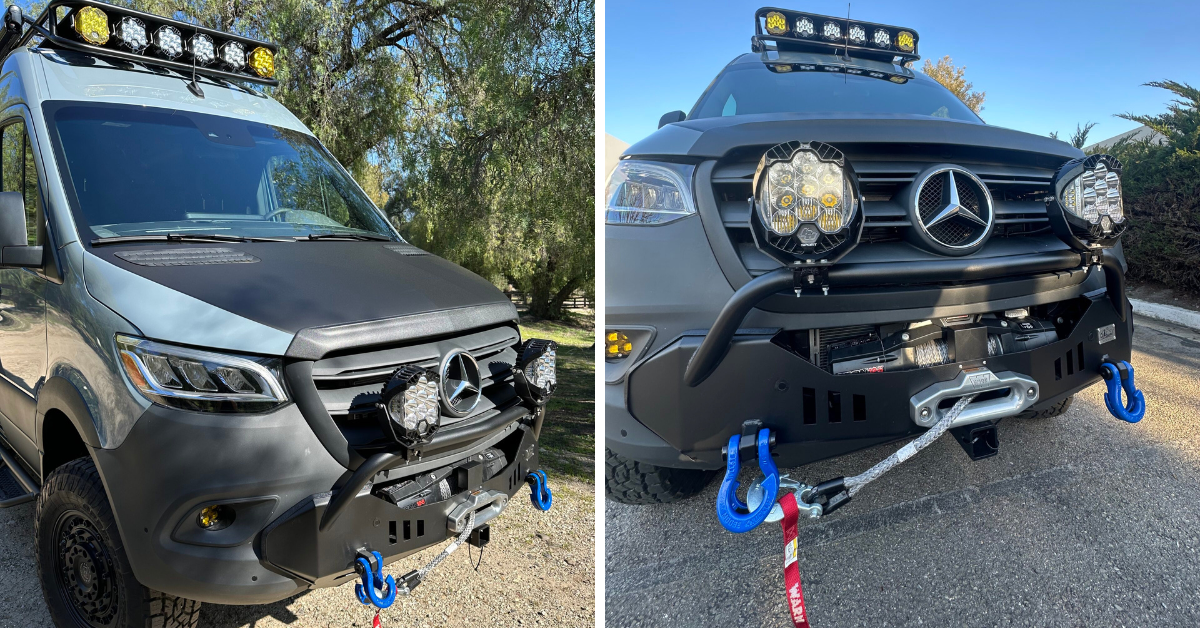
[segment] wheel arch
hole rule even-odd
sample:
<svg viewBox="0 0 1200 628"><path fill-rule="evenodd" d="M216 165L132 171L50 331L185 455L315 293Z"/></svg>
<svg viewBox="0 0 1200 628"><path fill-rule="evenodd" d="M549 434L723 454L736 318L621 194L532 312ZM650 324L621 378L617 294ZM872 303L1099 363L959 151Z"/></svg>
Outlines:
<svg viewBox="0 0 1200 628"><path fill-rule="evenodd" d="M56 468L69 461L86 455L91 457L91 450L102 447L93 417L82 395L75 385L65 378L56 376L51 378L38 390L36 431L38 449L41 453L40 473L42 482Z"/></svg>

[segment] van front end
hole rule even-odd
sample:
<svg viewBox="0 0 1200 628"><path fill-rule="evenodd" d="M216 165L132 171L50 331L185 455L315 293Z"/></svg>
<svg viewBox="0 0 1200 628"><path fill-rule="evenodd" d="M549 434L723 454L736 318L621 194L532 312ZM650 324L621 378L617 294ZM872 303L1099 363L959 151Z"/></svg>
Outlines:
<svg viewBox="0 0 1200 628"><path fill-rule="evenodd" d="M625 151L606 190L606 485L611 497L629 503L666 502L697 493L730 461L731 436L753 449L754 434L767 429L775 464L797 466L924 433L939 423L962 397L970 401L952 420L951 429L967 430L973 459L996 453L996 424L1004 418L1049 416L1063 412L1073 396L1130 359L1132 326L1119 239L1129 222L1120 199L1120 163L1106 155L1091 156L1056 140L985 125L950 92L903 64L916 54L849 49L846 57L825 49L832 45L760 29L752 52L734 60L716 78L690 112L664 115L658 131ZM824 94L843 111L798 97L801 93ZM779 28L806 17L777 18Z"/></svg>

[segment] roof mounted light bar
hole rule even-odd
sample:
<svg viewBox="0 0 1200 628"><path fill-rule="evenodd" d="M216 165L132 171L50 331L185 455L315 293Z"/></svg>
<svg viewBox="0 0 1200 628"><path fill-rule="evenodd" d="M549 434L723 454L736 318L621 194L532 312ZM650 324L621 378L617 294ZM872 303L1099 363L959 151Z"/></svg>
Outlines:
<svg viewBox="0 0 1200 628"><path fill-rule="evenodd" d="M918 52L919 35L912 29L769 7L762 7L755 14L755 34L752 38L752 52L767 51L766 42L774 42L777 50L819 52L841 52L847 56L891 62L898 58L902 64L920 59Z"/></svg>
<svg viewBox="0 0 1200 628"><path fill-rule="evenodd" d="M57 0L49 3L37 18L26 17L16 5L8 6L3 19L5 32L0 38L0 60L36 36L42 36L44 45L145 65L171 69L187 76L196 75L232 81L241 81L273 86L279 83L273 78L278 45L177 20L92 0ZM169 34L173 28L185 42L208 40L215 51L230 50L230 55L206 55L193 52L187 43L179 43L183 50L177 50L168 34L169 43L159 44L156 33ZM131 22L142 27L144 37L154 40L154 45L138 40L136 45L131 45L128 37L113 29L119 25L123 28ZM236 63L236 51L240 48L244 54L241 63ZM56 17L60 8L68 9L61 21ZM101 21L97 16L97 10L104 17Z"/></svg>

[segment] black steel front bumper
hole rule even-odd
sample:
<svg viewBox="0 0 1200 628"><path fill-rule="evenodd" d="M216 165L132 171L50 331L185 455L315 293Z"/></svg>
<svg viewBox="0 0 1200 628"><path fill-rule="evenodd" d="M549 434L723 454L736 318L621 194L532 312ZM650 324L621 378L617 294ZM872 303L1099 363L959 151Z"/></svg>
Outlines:
<svg viewBox="0 0 1200 628"><path fill-rule="evenodd" d="M352 568L358 549L380 552L387 564L454 536L448 528L448 516L473 493L499 492L510 498L524 487L526 474L538 469L537 441L532 427L516 423L514 431L496 445L508 455L509 464L486 481L480 475L463 491L443 501L412 509L402 509L371 493L371 483L357 486L353 475L336 493L326 492L310 495L274 521L261 534L260 546L263 562L269 566L315 587L335 586L355 576ZM459 477L468 478L464 465L476 462L472 457L451 465L464 471ZM337 508L336 517L329 517L330 510ZM349 495L350 499L338 500L338 495ZM375 477L374 469L370 469L369 481Z"/></svg>
<svg viewBox="0 0 1200 628"><path fill-rule="evenodd" d="M643 445L638 458L673 466L714 469L723 467L721 448L746 420L759 420L776 432L778 465L797 466L924 432L911 418L908 409L910 397L938 382L953 380L965 368L984 366L994 372L1011 371L1033 377L1040 387L1038 410L1097 382L1102 360L1129 360L1132 318L1123 319L1114 303L1103 291L1089 298L1086 309L1067 338L1030 351L907 371L834 375L773 342L778 329L737 329L730 337L718 365L693 388L685 384L685 373L706 336L705 331L686 333L634 368L627 377L626 406L637 423L626 430L634 437L642 427L650 432L639 435L645 444L660 440L659 452ZM1097 329L1114 324L1117 337L1101 344ZM1119 302L1128 311L1123 296Z"/></svg>

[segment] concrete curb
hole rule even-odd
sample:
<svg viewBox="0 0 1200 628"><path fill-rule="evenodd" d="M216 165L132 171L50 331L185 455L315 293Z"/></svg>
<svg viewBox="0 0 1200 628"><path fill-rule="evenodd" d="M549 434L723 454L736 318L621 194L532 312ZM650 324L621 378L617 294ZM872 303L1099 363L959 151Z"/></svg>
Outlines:
<svg viewBox="0 0 1200 628"><path fill-rule="evenodd" d="M1155 303L1134 299L1130 300L1134 313L1143 316L1157 320L1187 327L1200 331L1200 312L1195 311L1175 306Z"/></svg>

